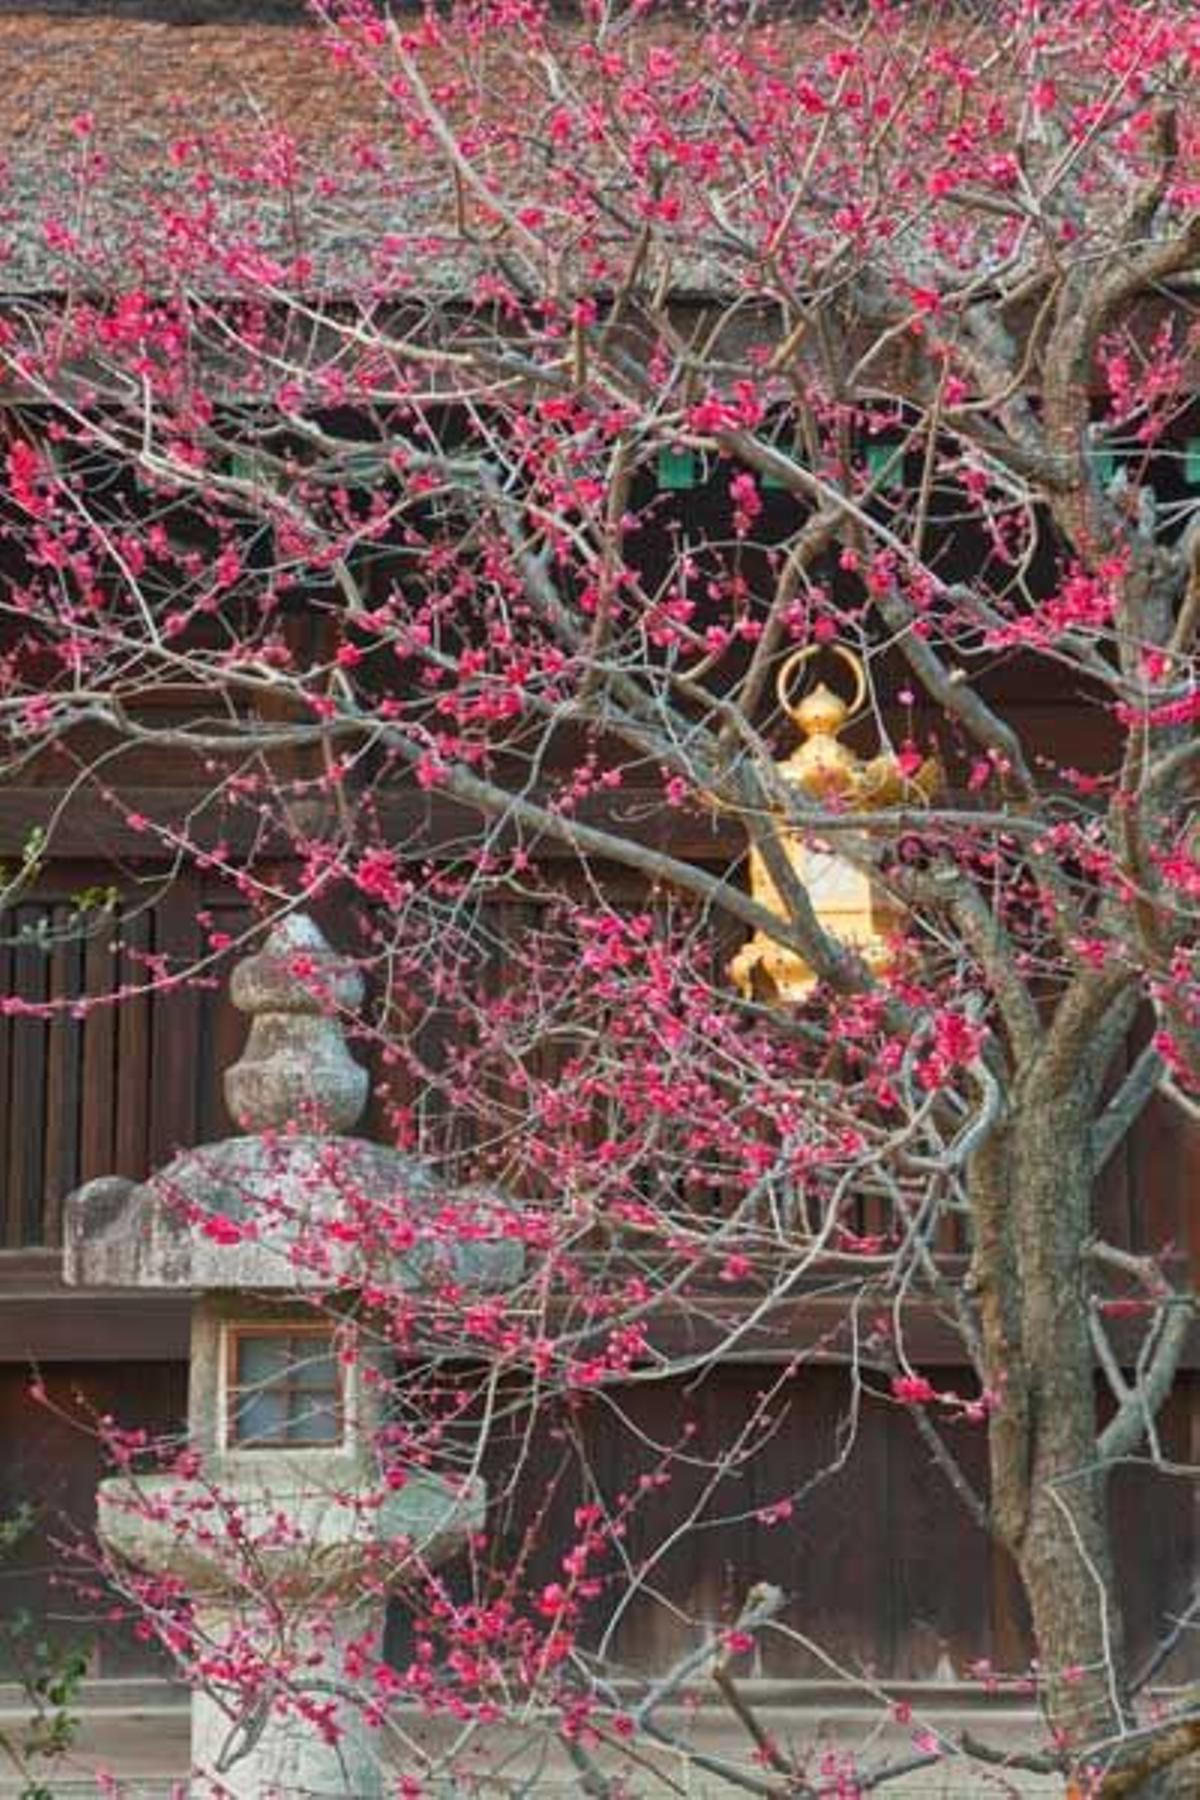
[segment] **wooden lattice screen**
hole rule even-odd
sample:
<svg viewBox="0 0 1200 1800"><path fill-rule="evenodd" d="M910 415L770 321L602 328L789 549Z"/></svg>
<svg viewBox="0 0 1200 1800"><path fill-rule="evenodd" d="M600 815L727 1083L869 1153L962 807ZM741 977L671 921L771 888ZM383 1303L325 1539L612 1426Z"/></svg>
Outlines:
<svg viewBox="0 0 1200 1800"><path fill-rule="evenodd" d="M0 1021L0 1243L8 1250L58 1243L63 1197L82 1181L110 1173L140 1177L175 1150L229 1130L221 1099L219 1070L236 1056L243 1029L224 996L224 981L149 994L147 956L167 956L173 968L193 961L202 946L196 887L186 880L146 899L129 893L116 904L81 910L65 879L55 891L21 900L0 915L0 994L10 1001ZM113 995L125 988L134 990L118 1004L91 1004L81 1017L68 1003L48 1017L21 1014L21 1005Z"/></svg>

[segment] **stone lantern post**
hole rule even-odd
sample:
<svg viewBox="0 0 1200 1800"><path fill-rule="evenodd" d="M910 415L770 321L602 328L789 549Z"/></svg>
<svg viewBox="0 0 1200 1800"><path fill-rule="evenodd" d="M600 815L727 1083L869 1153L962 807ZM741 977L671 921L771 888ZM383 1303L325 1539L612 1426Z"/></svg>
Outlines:
<svg viewBox="0 0 1200 1800"><path fill-rule="evenodd" d="M243 1056L225 1075L226 1102L244 1134L185 1152L140 1185L116 1177L89 1182L66 1202L65 1277L71 1284L181 1290L193 1295L187 1457L180 1473L109 1478L98 1493L98 1533L106 1547L134 1569L169 1581L192 1599L195 1638L211 1676L192 1692L192 1762L197 1791L248 1800L341 1796L364 1800L383 1792L381 1729L360 1707L343 1665L346 1645L369 1654L381 1643L388 1584L411 1558L429 1567L452 1553L483 1520L484 1486L412 1469L395 1488L381 1481L374 1443L387 1401L385 1358L357 1321L355 1300L368 1255L379 1281L378 1245L365 1249L364 1221L429 1213L438 1200L437 1183L422 1161L349 1135L367 1097L367 1075L348 1052L338 1015L362 1003L361 979L304 915L293 915L233 972L232 997L252 1021ZM464 1286L505 1288L520 1276L520 1247L495 1240L422 1248L391 1257L385 1279L414 1289L430 1279L435 1254Z"/></svg>

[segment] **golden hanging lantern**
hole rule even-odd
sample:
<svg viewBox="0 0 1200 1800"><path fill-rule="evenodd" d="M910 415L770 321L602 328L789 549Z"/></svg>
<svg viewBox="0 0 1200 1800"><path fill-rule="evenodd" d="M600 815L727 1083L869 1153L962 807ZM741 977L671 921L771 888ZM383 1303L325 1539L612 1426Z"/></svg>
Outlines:
<svg viewBox="0 0 1200 1800"><path fill-rule="evenodd" d="M905 775L897 758L886 752L866 762L838 740L843 729L864 710L868 693L863 661L844 645L829 646L853 676L853 694L849 702L822 682L797 701L791 697L794 678L825 647L812 644L789 657L780 670L776 684L779 703L801 733L801 742L777 767L781 782L833 811L874 811L904 801L925 804L941 782L937 760L927 759L911 778ZM884 974L894 963L894 943L904 912L856 863L795 830L778 826L779 841L825 932L858 954L873 973ZM807 998L818 978L801 956L757 930L732 961L729 973L743 995L791 1003ZM750 892L757 903L783 919L788 914L759 851L750 850Z"/></svg>

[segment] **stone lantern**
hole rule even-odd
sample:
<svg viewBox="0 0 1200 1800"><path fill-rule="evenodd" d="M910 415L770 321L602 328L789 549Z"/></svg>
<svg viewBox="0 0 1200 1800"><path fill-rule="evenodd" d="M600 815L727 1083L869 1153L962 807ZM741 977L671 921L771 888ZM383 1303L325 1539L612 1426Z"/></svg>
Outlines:
<svg viewBox="0 0 1200 1800"><path fill-rule="evenodd" d="M904 801L924 805L940 785L940 768L929 758L908 778L895 757L885 753L865 762L839 740L841 731L864 709L867 681L861 660L842 644L830 647L852 675L854 692L848 701L822 682L797 701L792 700L793 679L822 649L814 644L797 652L783 664L776 683L779 703L801 733L801 744L776 768L781 781L809 803L816 803L833 812L872 811ZM779 841L823 928L839 942L854 950L874 973L884 974L894 962L894 943L904 912L865 870L815 835L780 826ZM759 931L744 945L730 964L730 975L744 996L786 1003L803 1002L817 984L817 976L801 956ZM760 853L752 848L749 861L751 897L780 918L788 913Z"/></svg>
<svg viewBox="0 0 1200 1800"><path fill-rule="evenodd" d="M349 1135L367 1100L368 1075L349 1054L338 1015L362 1003L362 980L304 915L292 915L233 973L231 997L252 1022L242 1059L224 1075L227 1103L244 1134L184 1152L142 1184L111 1178L89 1182L66 1202L65 1278L73 1284L180 1290L193 1296L187 1454L179 1472L106 1479L98 1493L98 1537L121 1562L191 1597L195 1644L214 1673L193 1691L191 1755L198 1791L243 1800L302 1795L371 1797L384 1792L379 1722L362 1712L342 1664L345 1645L369 1651L381 1644L388 1586L414 1557L426 1568L450 1555L482 1522L485 1493L479 1478L458 1482L415 1468L396 1487L381 1481L375 1447L388 1389L386 1358L360 1322L356 1288L366 1278L363 1219L430 1214L440 1201L437 1182L421 1160ZM467 1287L504 1288L521 1275L521 1248L495 1239L421 1249L417 1242L370 1276L417 1289L441 1270ZM234 1666L262 1670L249 1703L244 1682L220 1672Z"/></svg>

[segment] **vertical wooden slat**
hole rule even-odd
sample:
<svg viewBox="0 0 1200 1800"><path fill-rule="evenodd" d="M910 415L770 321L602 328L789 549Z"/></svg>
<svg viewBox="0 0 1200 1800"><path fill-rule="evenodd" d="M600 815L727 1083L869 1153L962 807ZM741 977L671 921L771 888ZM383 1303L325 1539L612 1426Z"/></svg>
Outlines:
<svg viewBox="0 0 1200 1800"><path fill-rule="evenodd" d="M990 1539L968 1516L905 1408L889 1407L864 1415L862 1433L884 1430L887 1441L887 1512L877 1509L873 1529L886 1530L889 1553L889 1580L894 1636L888 1666L901 1679L944 1679L948 1668L961 1675L970 1664L993 1654L989 1591L992 1576ZM986 1442L980 1429L930 1421L977 1492L986 1492ZM860 1490L856 1459L847 1477L869 1508L866 1490Z"/></svg>
<svg viewBox="0 0 1200 1800"><path fill-rule="evenodd" d="M1182 1414L1181 1435L1186 1454L1193 1467L1200 1465L1200 1379L1195 1372L1190 1372L1178 1382L1179 1402ZM1194 1632L1186 1632L1182 1635L1190 1642L1181 1645L1167 1667L1166 1679L1176 1681L1195 1681L1200 1675L1200 1649ZM1195 1482L1188 1482L1187 1543L1189 1571L1195 1571L1200 1564L1200 1496ZM1193 1573L1189 1584L1193 1589L1196 1585ZM1176 1617L1182 1609L1176 1606Z"/></svg>
<svg viewBox="0 0 1200 1800"><path fill-rule="evenodd" d="M1188 1281L1200 1279L1200 1211L1193 1202L1200 1173L1200 1135L1172 1102L1156 1094L1149 1102L1133 1130L1128 1147L1136 1229L1135 1248L1146 1253L1157 1254L1169 1243L1188 1260Z"/></svg>
<svg viewBox="0 0 1200 1800"><path fill-rule="evenodd" d="M8 1155L12 1198L8 1221L11 1245L28 1245L39 1241L43 1203L46 1085L47 1023L40 1017L18 1017L13 1031L11 1097ZM33 933L46 909L26 904L14 909L19 939L14 953L14 988L21 998L35 1003L45 1001L50 958Z"/></svg>
<svg viewBox="0 0 1200 1800"><path fill-rule="evenodd" d="M85 1181L114 1173L117 1017L114 1005L96 1002L114 991L118 972L113 943L117 926L115 920L110 929L99 930L87 940L84 961L84 977L88 1006L83 1031L82 1111L80 1123L80 1179Z"/></svg>
<svg viewBox="0 0 1200 1800"><path fill-rule="evenodd" d="M525 982L525 960L530 952L532 940L540 922L541 908L524 901L514 901L505 904L501 912L504 920L502 983L506 992ZM544 1042L524 1052L523 1061L528 1076L535 1081L546 1078L551 1070L553 1050ZM529 1170L523 1169L520 1153L514 1158L507 1148L504 1168L496 1172L516 1197L528 1188ZM512 1109L514 1118L522 1117L530 1102L524 1088L506 1073L500 1097L502 1106ZM518 1127L517 1139L522 1135Z"/></svg>
<svg viewBox="0 0 1200 1800"><path fill-rule="evenodd" d="M185 982L155 996L152 1015L152 1063L150 1079L149 1157L152 1166L160 1167L179 1149L191 1148L197 1140L197 1105L202 1051L199 997L196 989ZM201 947L201 927L197 919L198 901L195 881L182 875L171 883L155 912L155 952L166 959L166 967L171 976L183 976L196 963Z"/></svg>
<svg viewBox="0 0 1200 1800"><path fill-rule="evenodd" d="M154 1433L179 1430L186 1411L186 1364L167 1362L129 1365L61 1364L43 1371L51 1405L31 1405L28 1392L29 1372L25 1363L0 1365L0 1518L10 1515L21 1505L31 1505L37 1518L32 1532L5 1561L1 1615L7 1622L24 1610L38 1622L38 1634L53 1643L96 1646L101 1675L163 1673L162 1654L144 1643L131 1628L114 1623L113 1596L89 1600L63 1585L63 1538L88 1540L94 1530L97 1482L106 1471L96 1433L79 1429L79 1420L111 1413L126 1427L141 1426Z"/></svg>
<svg viewBox="0 0 1200 1800"><path fill-rule="evenodd" d="M1110 1486L1109 1505L1116 1574L1129 1657L1135 1669L1152 1652L1173 1621L1185 1611L1195 1587L1191 1485L1144 1463L1115 1468ZM1181 1467L1191 1449L1191 1383L1186 1377L1167 1399L1157 1417L1156 1425L1166 1468ZM1194 1680L1197 1663L1196 1633L1185 1629L1177 1654L1162 1672L1166 1683Z"/></svg>
<svg viewBox="0 0 1200 1800"><path fill-rule="evenodd" d="M148 1088L150 1076L151 998L140 992L122 1001L117 1013L117 1075L114 1156L114 1172L132 1179L143 1179L150 1171L148 1152L149 1117ZM122 985L141 990L150 978L144 958L152 947L151 920L148 911L131 909L121 922L119 972Z"/></svg>
<svg viewBox="0 0 1200 1800"><path fill-rule="evenodd" d="M72 1018L69 1005L60 1005L49 1022L46 1093L45 1181L43 1214L39 1242L54 1246L60 1241L62 1200L79 1182L80 1115L83 1038L81 1024ZM52 914L56 939L50 961L50 999L69 1003L80 997L83 985L84 951L80 938L73 931L73 909L58 904Z"/></svg>

